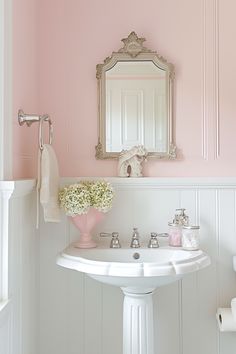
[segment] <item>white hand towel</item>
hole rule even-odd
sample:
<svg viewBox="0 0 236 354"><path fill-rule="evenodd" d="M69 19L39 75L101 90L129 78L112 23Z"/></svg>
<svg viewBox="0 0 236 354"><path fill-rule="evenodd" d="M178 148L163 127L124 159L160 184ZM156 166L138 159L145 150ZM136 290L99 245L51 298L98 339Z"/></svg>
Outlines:
<svg viewBox="0 0 236 354"><path fill-rule="evenodd" d="M59 183L59 176L58 165L56 155L51 145L47 144L43 144L43 149L39 157L39 176L38 187L39 199L44 211L44 218L45 222L60 222L60 211L58 199Z"/></svg>

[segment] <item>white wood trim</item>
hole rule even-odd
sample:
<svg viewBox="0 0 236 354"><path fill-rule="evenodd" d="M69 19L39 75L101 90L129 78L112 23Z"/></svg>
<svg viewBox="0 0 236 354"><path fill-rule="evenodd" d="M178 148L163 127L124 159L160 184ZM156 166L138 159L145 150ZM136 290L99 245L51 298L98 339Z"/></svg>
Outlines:
<svg viewBox="0 0 236 354"><path fill-rule="evenodd" d="M7 352L5 353L4 351L4 354L12 354L12 343L13 339L12 332L12 305L11 301L5 301L1 303L0 304L0 335L3 328L7 328L7 332L5 337L4 335L4 342L6 346L7 350ZM0 344L1 346L1 342Z"/></svg>
<svg viewBox="0 0 236 354"><path fill-rule="evenodd" d="M23 180L5 181L0 181L0 191L12 191L12 198L15 198L25 196L30 193L35 189L36 184L36 180L34 179L21 179Z"/></svg>
<svg viewBox="0 0 236 354"><path fill-rule="evenodd" d="M8 252L9 244L9 209L10 197L15 198L25 196L33 191L35 184L35 180L21 180L17 181L0 181L0 221L1 219L0 228L0 307L1 305L1 301L8 301L8 283L9 269L8 271L9 263L9 250Z"/></svg>
<svg viewBox="0 0 236 354"><path fill-rule="evenodd" d="M36 180L34 179L26 179L24 180L17 180L13 181L14 185L14 190L12 195L12 199L25 196L29 194L35 189L36 185Z"/></svg>
<svg viewBox="0 0 236 354"><path fill-rule="evenodd" d="M5 300L1 302L0 303L0 312L3 317L4 312L7 312L8 314L10 307L11 301L9 300Z"/></svg>
<svg viewBox="0 0 236 354"><path fill-rule="evenodd" d="M139 178L130 178L108 177L65 177L61 179L61 186L72 183L75 183L79 180L83 180L90 179L88 180L103 179L108 181L115 187L129 189L135 188L154 189L193 189L232 189L236 188L236 177L224 178L211 177L203 178L151 178L147 177Z"/></svg>
<svg viewBox="0 0 236 354"><path fill-rule="evenodd" d="M9 254L8 250L9 246L8 244L9 230L9 200L13 191L13 184L10 188L0 190L0 221L1 219L0 228L0 300L6 301L8 298L8 281L9 269L8 271L9 263Z"/></svg>
<svg viewBox="0 0 236 354"><path fill-rule="evenodd" d="M219 334L215 317L217 307L229 307L232 298L236 296L235 273L232 268L232 258L236 253L235 230L235 201L236 179L215 178L211 179L201 178L188 179L176 178L171 179L147 178L127 179L107 177L114 186L116 195L114 206L105 219L97 228L95 232L98 237L100 231L110 232L115 230L120 232L121 246L130 241L133 226L138 226L143 246L147 245L151 231L164 232L168 231L168 222L173 218L175 207L186 207L191 223L198 223L201 228L201 247L211 256L212 264L203 271L184 277L181 284L175 283L166 287L159 288L154 296L155 339L156 353L193 354L199 353L216 354L235 353L236 343L236 334ZM41 218L40 234L40 337L41 353L57 353L65 351L65 343L69 343L68 353L89 354L111 354L122 354L122 297L120 289L93 281L78 272L66 271L55 266L56 255L70 242L78 240L78 230L63 216L61 224L47 225ZM75 182L82 178L63 178L63 183ZM166 240L160 240L163 246ZM171 337L171 342L165 339ZM59 338L56 342L52 338Z"/></svg>
<svg viewBox="0 0 236 354"><path fill-rule="evenodd" d="M0 0L0 179L8 179L12 178L12 0Z"/></svg>
<svg viewBox="0 0 236 354"><path fill-rule="evenodd" d="M138 187L151 189L154 188L165 188L170 189L174 188L181 189L227 189L236 189L236 177L215 177L183 178L163 178L153 177L131 178L107 177L103 177L99 176L95 177L88 176L84 177L77 176L79 177L61 177L61 186L71 183L75 183L79 180L92 180L103 179L108 181L116 187L125 188L136 188ZM30 193L35 189L36 185L36 179L21 179L23 180L5 181L0 181L0 190L13 190L12 198L20 197L26 195Z"/></svg>

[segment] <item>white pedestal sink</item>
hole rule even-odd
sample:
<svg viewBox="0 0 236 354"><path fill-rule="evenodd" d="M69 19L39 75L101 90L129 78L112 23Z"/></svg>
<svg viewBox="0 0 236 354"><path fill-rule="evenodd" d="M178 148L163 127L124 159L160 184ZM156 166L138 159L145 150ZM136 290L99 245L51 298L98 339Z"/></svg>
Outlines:
<svg viewBox="0 0 236 354"><path fill-rule="evenodd" d="M95 249L81 249L75 248L72 244L59 255L57 259L57 264L64 267L86 273L91 277L101 282L120 287L124 294L123 321L123 354L154 354L153 339L153 316L152 293L156 288L178 280L188 273L197 271L209 265L211 260L208 255L201 250L195 251L185 251L180 248L166 247L162 247L155 249L140 248L136 249L127 248L113 249L103 247L99 247Z"/></svg>

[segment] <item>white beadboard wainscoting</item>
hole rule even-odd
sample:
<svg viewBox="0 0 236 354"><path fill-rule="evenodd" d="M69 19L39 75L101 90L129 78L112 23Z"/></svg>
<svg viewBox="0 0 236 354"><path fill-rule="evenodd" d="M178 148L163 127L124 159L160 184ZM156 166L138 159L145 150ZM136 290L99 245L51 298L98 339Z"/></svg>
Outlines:
<svg viewBox="0 0 236 354"><path fill-rule="evenodd" d="M8 272L8 277L4 276L6 286L2 297L4 301L0 302L0 354L37 354L38 312L38 286L37 281L38 275L38 256L39 244L35 226L36 203L34 189L35 181L31 180L23 180L21 181L0 181L0 188L1 238L1 255L3 255L2 250L8 247L9 251L9 257L7 257L7 252L4 252L4 261L1 268L6 275Z"/></svg>
<svg viewBox="0 0 236 354"><path fill-rule="evenodd" d="M106 178L114 185L116 195L113 208L107 215L103 223L95 231L119 231L121 241L130 240L133 226L138 227L144 244L147 243L151 231L167 232L167 224L173 217L176 208L185 207L192 223L201 225L201 246L211 257L212 262L211 266L197 273L188 275L181 281L158 289L154 295L155 345L155 354L234 354L236 350L236 333L219 333L215 317L217 307L229 307L231 298L236 296L236 275L232 268L232 257L236 252L236 179L219 179L215 178L193 179L180 178L176 179L143 178L137 179ZM78 237L78 232L62 214L62 222L58 224L45 224L41 217L40 231L40 354L122 354L122 308L123 296L120 289L99 283L78 272L61 268L55 262L58 253ZM63 184L77 181L77 178L64 178Z"/></svg>

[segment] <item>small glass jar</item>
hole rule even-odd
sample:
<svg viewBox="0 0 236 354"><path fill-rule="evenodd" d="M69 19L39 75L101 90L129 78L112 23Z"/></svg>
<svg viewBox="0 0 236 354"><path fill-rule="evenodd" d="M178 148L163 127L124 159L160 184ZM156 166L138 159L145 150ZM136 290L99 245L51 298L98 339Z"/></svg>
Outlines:
<svg viewBox="0 0 236 354"><path fill-rule="evenodd" d="M169 233L168 231L169 237L169 246L176 247L181 247L182 245L182 225L175 223L168 222L169 229Z"/></svg>
<svg viewBox="0 0 236 354"><path fill-rule="evenodd" d="M198 250L200 245L200 241L199 232L200 227L198 226L194 226L190 225L188 226L183 226L182 231L182 245L183 249L188 250Z"/></svg>

